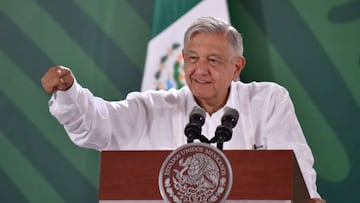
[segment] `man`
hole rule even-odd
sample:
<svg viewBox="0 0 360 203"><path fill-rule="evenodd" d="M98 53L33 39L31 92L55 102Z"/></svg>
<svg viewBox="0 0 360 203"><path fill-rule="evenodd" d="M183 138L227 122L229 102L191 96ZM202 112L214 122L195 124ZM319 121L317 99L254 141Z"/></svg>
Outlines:
<svg viewBox="0 0 360 203"><path fill-rule="evenodd" d="M202 133L209 139L213 136L216 128L221 122L221 118L227 106L238 110L240 115L238 124L234 127L232 139L224 144L224 149L251 149L255 146L260 146L264 149L293 149L296 155L311 197L310 202L324 202L317 193L316 184L316 173L313 167L313 158L295 114L292 103L287 91L277 84L265 82L259 83L255 82L247 84L237 81L241 72L245 65L243 50L242 38L239 32L229 24L219 19L210 17L205 17L197 19L186 31L184 39L184 48L182 52L184 60L184 69L187 86L179 90L138 92L130 93L125 100L114 102L106 101L98 97L93 96L90 91L80 86L76 81L70 69L60 66L56 66L49 69L42 79L42 85L46 92L54 94L49 103L51 112L65 128L73 142L79 146L101 150L142 149L174 149L186 143L186 138L182 132L189 120L188 116L194 106L201 106L207 113Z"/></svg>

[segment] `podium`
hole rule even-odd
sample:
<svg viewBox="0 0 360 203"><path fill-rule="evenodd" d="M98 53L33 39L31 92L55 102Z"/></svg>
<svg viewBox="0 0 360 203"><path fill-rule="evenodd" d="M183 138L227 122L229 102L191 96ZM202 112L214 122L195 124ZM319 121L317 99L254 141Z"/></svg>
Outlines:
<svg viewBox="0 0 360 203"><path fill-rule="evenodd" d="M290 200L295 203L306 203L309 198L309 194L305 184L295 156L292 150L223 150L231 165L233 176L233 182L231 191L227 199L230 200ZM166 150L156 150L154 151L103 151L101 154L101 169L99 189L99 202L103 203L132 202L156 202L161 202L162 198L159 191L158 182L159 171L163 162L171 152Z"/></svg>

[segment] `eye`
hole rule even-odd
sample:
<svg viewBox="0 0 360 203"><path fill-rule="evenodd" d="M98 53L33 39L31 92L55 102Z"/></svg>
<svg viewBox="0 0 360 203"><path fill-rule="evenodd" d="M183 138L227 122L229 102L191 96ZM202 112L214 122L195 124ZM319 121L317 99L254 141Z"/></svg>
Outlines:
<svg viewBox="0 0 360 203"><path fill-rule="evenodd" d="M187 59L187 61L191 63L195 63L198 59L198 57L196 56L188 56Z"/></svg>
<svg viewBox="0 0 360 203"><path fill-rule="evenodd" d="M208 60L210 64L210 65L215 66L221 64L221 62L218 58L214 57L209 57Z"/></svg>

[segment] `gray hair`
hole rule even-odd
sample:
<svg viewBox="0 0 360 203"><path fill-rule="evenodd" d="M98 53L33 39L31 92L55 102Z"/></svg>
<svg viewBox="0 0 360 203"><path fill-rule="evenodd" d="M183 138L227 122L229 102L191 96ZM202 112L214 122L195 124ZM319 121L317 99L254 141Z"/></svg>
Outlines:
<svg viewBox="0 0 360 203"><path fill-rule="evenodd" d="M194 21L192 25L186 30L184 37L184 47L189 40L190 40L193 35L200 33L211 33L226 34L231 45L234 51L241 56L243 55L243 42L241 34L232 26L230 24L223 20L219 18L211 17L201 17Z"/></svg>

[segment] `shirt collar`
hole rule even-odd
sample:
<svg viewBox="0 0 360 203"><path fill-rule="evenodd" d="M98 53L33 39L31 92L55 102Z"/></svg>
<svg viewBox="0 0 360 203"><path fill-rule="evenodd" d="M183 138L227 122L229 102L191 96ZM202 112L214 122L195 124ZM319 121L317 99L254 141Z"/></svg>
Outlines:
<svg viewBox="0 0 360 203"><path fill-rule="evenodd" d="M237 95L235 84L235 83L233 80L230 86L230 91L229 96L224 106L216 112L221 112L221 113L225 112L226 108L226 107L235 108L236 110L236 102L237 104L236 98L238 98ZM185 109L186 115L190 115L191 112L194 106L198 106L198 105L195 100L193 95L188 87L185 87L188 93L186 96L186 104Z"/></svg>

